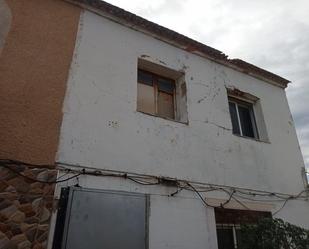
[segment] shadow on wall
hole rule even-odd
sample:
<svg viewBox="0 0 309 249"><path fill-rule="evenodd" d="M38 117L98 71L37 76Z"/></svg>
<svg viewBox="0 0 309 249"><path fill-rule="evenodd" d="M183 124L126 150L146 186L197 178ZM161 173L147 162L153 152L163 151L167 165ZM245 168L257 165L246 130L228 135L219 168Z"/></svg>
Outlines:
<svg viewBox="0 0 309 249"><path fill-rule="evenodd" d="M0 56L4 46L7 35L10 28L11 22L11 12L5 0L0 0Z"/></svg>

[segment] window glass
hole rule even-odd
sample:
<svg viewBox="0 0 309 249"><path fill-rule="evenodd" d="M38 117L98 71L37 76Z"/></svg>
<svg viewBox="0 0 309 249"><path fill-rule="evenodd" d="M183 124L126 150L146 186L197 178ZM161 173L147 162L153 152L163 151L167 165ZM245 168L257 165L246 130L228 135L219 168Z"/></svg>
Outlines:
<svg viewBox="0 0 309 249"><path fill-rule="evenodd" d="M240 135L240 131L238 119L237 115L236 104L232 102L229 102L229 108L231 117L233 133L236 134Z"/></svg>
<svg viewBox="0 0 309 249"><path fill-rule="evenodd" d="M175 85L173 81L167 79L159 78L158 81L158 89L161 91L163 91L167 93L173 94L174 92Z"/></svg>
<svg viewBox="0 0 309 249"><path fill-rule="evenodd" d="M141 83L148 85L153 86L153 78L152 74L149 73L141 70L138 70L138 82Z"/></svg>
<svg viewBox="0 0 309 249"><path fill-rule="evenodd" d="M139 83L137 85L137 110L143 112L155 115L155 102L154 87L152 86L147 85Z"/></svg>
<svg viewBox="0 0 309 249"><path fill-rule="evenodd" d="M171 119L175 119L175 106L174 102L175 94L175 82L171 79L164 78L152 73L141 70L138 70L137 96L137 110L142 112L147 113L158 116Z"/></svg>
<svg viewBox="0 0 309 249"><path fill-rule="evenodd" d="M235 228L236 234L237 248L242 248L242 236L243 233L240 228L236 229ZM243 235L244 237L245 235L245 234Z"/></svg>
<svg viewBox="0 0 309 249"><path fill-rule="evenodd" d="M246 107L244 106L238 105L239 116L241 125L242 133L243 136L251 137L254 138L255 136L254 137L253 125L251 117L251 109L250 107Z"/></svg>
<svg viewBox="0 0 309 249"><path fill-rule="evenodd" d="M234 239L232 227L230 228L222 228L218 227L217 229L217 233L218 249L234 249Z"/></svg>
<svg viewBox="0 0 309 249"><path fill-rule="evenodd" d="M174 104L173 95L160 91L158 93L158 116L167 118L174 119Z"/></svg>
<svg viewBox="0 0 309 249"><path fill-rule="evenodd" d="M258 132L256 126L252 103L247 102L232 98L229 98L229 108L232 124L233 134L242 135L240 136L250 137L258 139Z"/></svg>
<svg viewBox="0 0 309 249"><path fill-rule="evenodd" d="M221 249L231 249L242 248L241 239L246 236L245 232L241 230L241 224L253 224L258 223L259 219L267 217L271 217L271 212L265 212L246 210L229 209L215 208L215 216L217 228L217 232L218 248Z"/></svg>
<svg viewBox="0 0 309 249"><path fill-rule="evenodd" d="M85 190L76 188L70 188L70 198L67 200L69 205L65 211L60 210L60 212L65 212L65 226L62 248L69 249L122 249L126 248L139 249L146 249L148 242L147 236L148 216L147 197L141 194L127 193L112 191L105 191L90 189Z"/></svg>

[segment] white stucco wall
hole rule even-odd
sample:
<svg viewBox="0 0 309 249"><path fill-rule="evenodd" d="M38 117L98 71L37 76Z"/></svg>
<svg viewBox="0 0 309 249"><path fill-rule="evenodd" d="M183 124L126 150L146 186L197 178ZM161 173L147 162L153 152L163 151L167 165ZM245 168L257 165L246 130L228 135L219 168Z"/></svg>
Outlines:
<svg viewBox="0 0 309 249"><path fill-rule="evenodd" d="M64 115L58 159L63 162L77 163L94 167L168 176L204 182L288 193L294 193L303 189L301 170L303 163L284 90L186 52L107 20L89 12L85 12L79 45L72 67L64 109ZM178 70L184 69L186 76L188 105L189 125L173 122L136 112L137 72L137 58L145 54L155 61L162 61L170 68ZM225 86L234 86L241 90L252 94L260 98L270 143L265 143L235 136L232 133Z"/></svg>
<svg viewBox="0 0 309 249"><path fill-rule="evenodd" d="M86 11L81 18L81 24L75 54L72 65L64 107L64 115L57 161L102 169L107 169L161 176L165 176L201 182L291 194L295 194L304 189L301 173L301 169L304 165L284 90L275 86L174 47L148 36L120 25L90 12ZM187 85L188 125L146 115L136 111L137 75L137 61L139 56L175 70L184 70ZM172 201L153 195L151 199L152 215L159 215L166 212L166 217L160 219L150 218L150 224L155 232L163 221L177 228L175 235L183 228L180 223L185 222L189 228L195 224L200 227L196 231L203 231L192 237L197 244L189 248L205 248L205 243L212 245L206 248L216 248L216 241L204 242L208 237L204 234L214 235L215 228L211 222L204 223L208 212L200 201L188 202L180 197ZM269 143L239 137L232 134L226 87L234 87L259 97L269 139ZM305 202L287 204L284 212L277 214L293 223L309 227L309 205ZM183 248L171 243L164 244L164 239L173 241L174 237L155 233L150 235L150 248ZM85 179L84 187L107 188L120 190L124 187L119 183L112 182L108 184L101 182L94 180ZM183 238L184 245L191 240ZM139 191L150 193L148 188ZM276 204L274 210L281 206ZM189 213L189 208L195 211Z"/></svg>
<svg viewBox="0 0 309 249"><path fill-rule="evenodd" d="M149 249L167 249L169 248L186 249L190 248L195 249L217 249L214 209L210 208L205 208L198 197L189 192L184 191L173 197L168 196L175 191L175 188L156 186L142 186L130 181L117 178L83 176L78 179L79 186L95 189L113 190L140 193L148 194L150 198L148 238ZM77 183L76 178L71 181L59 184L56 189L56 196L59 197L61 187L73 186ZM55 213L52 218L48 248L51 249L56 215Z"/></svg>

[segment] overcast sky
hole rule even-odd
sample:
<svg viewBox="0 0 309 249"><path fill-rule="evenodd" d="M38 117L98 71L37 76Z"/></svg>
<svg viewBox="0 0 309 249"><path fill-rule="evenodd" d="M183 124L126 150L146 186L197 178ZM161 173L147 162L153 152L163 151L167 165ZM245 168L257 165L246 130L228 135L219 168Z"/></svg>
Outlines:
<svg viewBox="0 0 309 249"><path fill-rule="evenodd" d="M107 0L108 2L190 37L224 52L231 58L240 58L268 70L278 74L292 81L287 90L288 99L295 123L305 162L309 169L309 40L309 0L225 0L157 0L153 1L137 0Z"/></svg>

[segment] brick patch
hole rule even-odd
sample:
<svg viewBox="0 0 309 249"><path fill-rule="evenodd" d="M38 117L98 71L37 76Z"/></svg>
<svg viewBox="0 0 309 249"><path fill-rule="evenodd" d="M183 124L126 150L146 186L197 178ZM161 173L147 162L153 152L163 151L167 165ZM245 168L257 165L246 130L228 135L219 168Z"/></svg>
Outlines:
<svg viewBox="0 0 309 249"><path fill-rule="evenodd" d="M42 249L47 247L47 241L49 229L49 225L53 204L54 184L46 184L29 180L17 175L13 172L0 166L0 249L26 249L30 248L37 249ZM57 170L53 169L39 168L33 168L17 165L15 166L10 166L22 174L27 176L33 179L37 179L41 181L55 181L57 176Z"/></svg>

